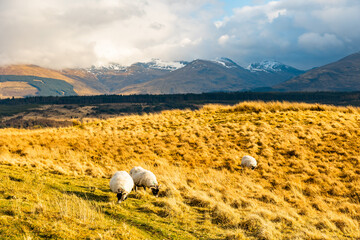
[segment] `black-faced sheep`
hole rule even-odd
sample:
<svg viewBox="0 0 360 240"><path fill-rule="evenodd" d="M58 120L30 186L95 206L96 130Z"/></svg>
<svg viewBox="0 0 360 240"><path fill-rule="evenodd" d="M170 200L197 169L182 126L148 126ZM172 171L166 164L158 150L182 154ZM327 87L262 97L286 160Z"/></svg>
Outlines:
<svg viewBox="0 0 360 240"><path fill-rule="evenodd" d="M158 197L160 186L157 181L156 177L152 172L141 167L135 167L130 171L130 175L133 179L135 186L135 192L137 189L137 187L143 187L145 191L147 186L148 187L151 189L151 190L154 196Z"/></svg>
<svg viewBox="0 0 360 240"><path fill-rule="evenodd" d="M243 167L247 167L253 169L255 169L257 167L257 163L256 159L251 156L247 155L246 155L242 158L241 162L241 166Z"/></svg>
<svg viewBox="0 0 360 240"><path fill-rule="evenodd" d="M113 176L110 181L110 188L112 192L117 193L118 203L120 203L125 200L126 200L129 193L130 193L134 186L134 182L131 176L125 171L117 171Z"/></svg>

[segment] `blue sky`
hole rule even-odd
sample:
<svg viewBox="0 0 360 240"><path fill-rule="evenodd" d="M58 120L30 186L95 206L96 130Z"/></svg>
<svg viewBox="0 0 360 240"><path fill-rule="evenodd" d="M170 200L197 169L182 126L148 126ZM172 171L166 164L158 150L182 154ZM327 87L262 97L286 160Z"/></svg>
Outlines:
<svg viewBox="0 0 360 240"><path fill-rule="evenodd" d="M224 6L224 8L226 15L231 15L234 8L237 8L250 5L253 5L253 1L251 0L245 0L241 1L233 0L223 0L220 2L223 2Z"/></svg>
<svg viewBox="0 0 360 240"><path fill-rule="evenodd" d="M0 37L0 65L23 63L55 68L78 67L88 67L92 65L104 65L114 62L127 65L140 61L148 61L154 58L170 61L202 59L215 59L221 57L228 57L244 67L253 62L267 59L279 61L301 69L308 69L332 62L360 50L360 29L357 25L360 21L360 0L246 0L242 1L226 0L135 0L131 1L121 0L34 0L30 1L16 0L0 0L0 31L4 37Z"/></svg>
<svg viewBox="0 0 360 240"><path fill-rule="evenodd" d="M233 9L238 8L240 8L246 6L252 6L267 3L265 2L270 2L270 0L257 0L259 1L253 0L221 0L220 2L224 3L223 8L225 12L225 15L230 15L233 13Z"/></svg>

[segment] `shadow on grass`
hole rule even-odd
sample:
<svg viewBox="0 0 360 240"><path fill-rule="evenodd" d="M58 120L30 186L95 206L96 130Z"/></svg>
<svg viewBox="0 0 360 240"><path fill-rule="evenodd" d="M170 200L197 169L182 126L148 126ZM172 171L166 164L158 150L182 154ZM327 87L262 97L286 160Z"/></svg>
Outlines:
<svg viewBox="0 0 360 240"><path fill-rule="evenodd" d="M104 213L114 219L115 219L126 222L126 223L148 233L152 233L152 235L156 236L159 238L163 238L168 239L169 236L161 230L151 225L147 222L136 218L127 218L126 216L119 213L116 213L106 210L105 209Z"/></svg>
<svg viewBox="0 0 360 240"><path fill-rule="evenodd" d="M69 194L73 194L77 196L78 197L82 198L86 200L101 202L109 202L109 196L99 195L92 193L87 192L71 191L64 191L63 193Z"/></svg>

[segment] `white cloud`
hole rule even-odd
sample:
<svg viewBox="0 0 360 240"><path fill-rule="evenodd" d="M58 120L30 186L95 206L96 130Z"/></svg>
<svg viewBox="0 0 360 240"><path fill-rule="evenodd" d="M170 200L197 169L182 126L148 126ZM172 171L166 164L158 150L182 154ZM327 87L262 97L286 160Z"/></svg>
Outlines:
<svg viewBox="0 0 360 240"><path fill-rule="evenodd" d="M286 9L281 9L277 10L270 12L267 13L268 21L271 23L277 18L281 16L281 15L285 15L286 13Z"/></svg>
<svg viewBox="0 0 360 240"><path fill-rule="evenodd" d="M221 45L225 45L228 41L230 37L228 36L230 35L225 34L227 35L223 35L218 39L218 43Z"/></svg>
<svg viewBox="0 0 360 240"><path fill-rule="evenodd" d="M218 29L219 36L232 35L231 44L227 50L228 57L233 58L243 65L254 60L260 60L268 58L275 59L304 68L308 68L321 65L360 50L360 28L356 27L355 23L360 22L360 1L338 0L279 0L252 6L247 6L235 9L233 16L227 16L223 19L218 20L215 24ZM241 55L241 58L235 58Z"/></svg>
<svg viewBox="0 0 360 240"><path fill-rule="evenodd" d="M350 0L299 0L253 1L254 5L236 8L231 11L231 15L223 16L220 0L135 0L131 1L119 0L34 0L30 1L16 0L0 0L0 31L3 35L0 39L0 64L21 63L30 63L53 67L62 67L89 66L93 64L103 64L114 62L125 64L157 58L168 60L191 60L197 58L213 59L220 56L230 57L243 66L254 60L275 59L304 68L320 65L360 50L360 28L355 27L360 20L360 1Z"/></svg>
<svg viewBox="0 0 360 240"><path fill-rule="evenodd" d="M330 49L339 48L343 47L343 42L338 39L335 35L326 33L322 35L318 33L305 33L300 36L298 40L299 45L303 48L308 51L317 52L321 52L326 51Z"/></svg>
<svg viewBox="0 0 360 240"><path fill-rule="evenodd" d="M167 59L174 57L179 50L183 56L190 59L195 46L201 43L203 37L210 38L211 28L215 28L210 20L214 15L210 7L203 10L203 6L212 1L202 0L185 0L180 2L169 0L136 0L132 1L118 0L78 0L74 1L66 0L34 0L30 2L18 0L2 0L0 11L0 31L3 35L0 39L0 64L21 63L33 63L45 66L58 67L89 66L93 64L102 64L108 62L118 62L124 64L130 64L134 62L150 59L155 57Z"/></svg>

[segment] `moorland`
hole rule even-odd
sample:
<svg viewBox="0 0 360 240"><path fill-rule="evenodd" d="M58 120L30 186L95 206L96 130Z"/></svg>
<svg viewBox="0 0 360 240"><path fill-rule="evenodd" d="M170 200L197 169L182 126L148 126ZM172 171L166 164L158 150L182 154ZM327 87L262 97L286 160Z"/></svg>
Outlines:
<svg viewBox="0 0 360 240"><path fill-rule="evenodd" d="M283 102L257 102L241 102L232 106L210 104L197 109L169 110L153 113L134 114L103 119L93 118L73 119L71 126L63 127L23 129L8 128L0 129L0 237L7 239L36 239L40 238L63 239L356 239L360 238L360 154L360 145L358 140L360 133L360 109L355 107L339 107L327 105ZM116 203L116 195L109 190L109 179L116 170L128 170L139 165L155 173L162 187L158 199L144 191L132 192L127 200L120 205ZM241 168L241 158L244 154L254 156L258 161L258 168L254 170Z"/></svg>

